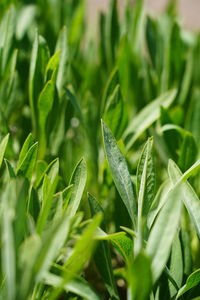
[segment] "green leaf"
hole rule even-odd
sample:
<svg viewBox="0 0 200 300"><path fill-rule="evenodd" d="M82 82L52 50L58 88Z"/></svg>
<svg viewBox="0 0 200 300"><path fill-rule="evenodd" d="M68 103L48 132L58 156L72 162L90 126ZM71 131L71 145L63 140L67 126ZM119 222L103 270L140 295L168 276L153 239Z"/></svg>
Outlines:
<svg viewBox="0 0 200 300"><path fill-rule="evenodd" d="M58 177L56 176L52 179L49 178L49 176L45 175L42 188L43 197L42 198L42 208L41 208L37 223L37 233L40 234L41 234L45 227L52 204L53 196L56 190L57 185L58 181Z"/></svg>
<svg viewBox="0 0 200 300"><path fill-rule="evenodd" d="M120 138L126 126L127 122L127 116L125 108L125 104L122 99L122 97L119 85L117 85L114 91L110 97L108 102L107 105L104 116L104 119L106 123L113 133L113 134L118 140Z"/></svg>
<svg viewBox="0 0 200 300"><path fill-rule="evenodd" d="M121 229L125 231L128 235L134 238L136 237L136 232L129 228L124 226L120 226Z"/></svg>
<svg viewBox="0 0 200 300"><path fill-rule="evenodd" d="M138 235L136 241L136 253L139 252L142 246L143 240L143 234L145 230L146 220L150 208L154 197L155 191L155 175L154 164L152 155L153 139L151 138L150 137L145 145L140 158L137 169L137 183L138 205Z"/></svg>
<svg viewBox="0 0 200 300"><path fill-rule="evenodd" d="M81 159L76 166L74 170L69 184L72 185L73 185L71 198L67 210L70 216L74 216L76 212L77 211L82 197L86 182L87 178L87 170L86 163L84 159Z"/></svg>
<svg viewBox="0 0 200 300"><path fill-rule="evenodd" d="M64 265L64 267L67 271L67 273L63 274L61 283L57 290L54 291L51 295L50 300L57 299L59 295L66 283L70 281L73 278L82 270L84 266L91 256L93 252L95 244L95 241L94 236L96 232L98 226L100 225L101 221L101 215L97 214L93 219L82 234L80 238L76 243L71 254L66 261Z"/></svg>
<svg viewBox="0 0 200 300"><path fill-rule="evenodd" d="M173 240L176 234L180 219L181 211L181 195L181 187L177 186L175 188L170 190L166 197L167 200L164 205L160 211L152 229L151 229L147 244L146 250L148 255L152 258L152 269L153 283L157 280L161 274L167 262L170 252Z"/></svg>
<svg viewBox="0 0 200 300"><path fill-rule="evenodd" d="M126 263L130 262L131 258L132 260L133 252L133 244L132 239L131 239L127 236L125 232L119 232L111 234L106 234L103 230L99 230L98 235L97 233L96 239L101 240L106 240L110 241L115 248L116 248L119 253L123 258Z"/></svg>
<svg viewBox="0 0 200 300"><path fill-rule="evenodd" d="M15 171L13 167L9 161L5 159L4 160L6 165L10 178L11 179L16 177Z"/></svg>
<svg viewBox="0 0 200 300"><path fill-rule="evenodd" d="M199 128L200 112L200 103L199 99L200 95L200 91L199 89L195 89L192 95L192 100L190 104L189 111L189 118L187 123L188 123L187 127L192 133L198 146L198 149L200 149L200 132ZM199 151L200 153L200 150Z"/></svg>
<svg viewBox="0 0 200 300"><path fill-rule="evenodd" d="M166 147L169 154L168 156L170 156L175 159L177 159L177 149L179 148L180 138L181 133L178 126L177 125L168 125L172 123L173 123L169 110L165 109L162 107L161 106L160 117L160 122L162 127L161 129L163 132L162 136L165 143L165 147ZM164 128L168 127L169 126L169 130L163 131L163 127ZM177 116L175 119L177 120ZM170 128L171 126L171 130Z"/></svg>
<svg viewBox="0 0 200 300"><path fill-rule="evenodd" d="M2 68L1 72L3 73L5 70L7 66L8 62L14 34L16 21L16 11L14 5L11 5L5 14L1 22L0 27L1 34L0 43L0 48L2 48L2 59L1 68Z"/></svg>
<svg viewBox="0 0 200 300"><path fill-rule="evenodd" d="M193 51L191 48L187 55L185 71L184 72L183 78L181 84L181 88L180 93L178 99L179 103L182 105L184 104L187 98L192 82L193 71L194 65L194 56Z"/></svg>
<svg viewBox="0 0 200 300"><path fill-rule="evenodd" d="M45 155L47 143L47 137L46 126L47 118L53 106L54 97L55 89L55 85L53 81L51 80L49 80L44 87L41 93L40 94L38 101L39 121L40 134L39 135L39 156L41 159Z"/></svg>
<svg viewBox="0 0 200 300"><path fill-rule="evenodd" d="M17 166L17 170L21 168L20 167L22 164L26 156L28 151L33 144L34 144L34 140L31 132L27 137L24 143L20 152Z"/></svg>
<svg viewBox="0 0 200 300"><path fill-rule="evenodd" d="M102 218L100 214L97 214L92 220L83 233L80 238L75 245L73 251L70 256L67 260L65 264L65 268L70 272L74 274L80 272L83 267L90 257L93 251L95 243L95 239L94 238L97 228L100 224Z"/></svg>
<svg viewBox="0 0 200 300"><path fill-rule="evenodd" d="M9 134L7 134L3 139L0 144L0 167L1 167L4 157L4 156L8 142L9 138Z"/></svg>
<svg viewBox="0 0 200 300"><path fill-rule="evenodd" d="M181 296L188 291L194 287L198 285L199 285L200 281L200 269L197 269L196 271L191 274L190 275L187 279L186 283L179 291L176 297L176 299L180 298L180 296Z"/></svg>
<svg viewBox="0 0 200 300"><path fill-rule="evenodd" d="M156 21L152 18L148 16L147 18L146 27L146 39L147 43L148 51L150 55L151 61L154 67L156 67L156 58L158 43L156 35L157 33L157 26Z"/></svg>
<svg viewBox="0 0 200 300"><path fill-rule="evenodd" d="M185 135L181 146L180 153L179 157L178 164L183 172L185 172L194 162L196 158L197 154L197 146L195 142L194 137L189 133L185 133Z"/></svg>
<svg viewBox="0 0 200 300"><path fill-rule="evenodd" d="M59 64L57 77L56 84L59 94L60 96L61 94L62 88L63 88L66 81L67 74L67 66L69 58L69 54L67 34L67 30L66 26L64 26L59 35L56 47L56 51L60 51L60 60Z"/></svg>
<svg viewBox="0 0 200 300"><path fill-rule="evenodd" d="M131 37L130 37L134 42L133 49L135 53L141 55L143 39L144 31L145 14L144 13L145 9L144 8L144 0L139 0L141 1L136 1L135 7L133 13L131 22L131 26L129 34L131 34Z"/></svg>
<svg viewBox="0 0 200 300"><path fill-rule="evenodd" d="M16 30L16 36L18 40L21 40L24 36L27 31L32 25L33 22L35 17L36 17L36 6L32 4L27 5L23 6L19 13L17 21Z"/></svg>
<svg viewBox="0 0 200 300"><path fill-rule="evenodd" d="M190 184L186 181L185 181L189 176L190 175L192 170L197 167L199 168L200 161L198 161L198 165L196 164L192 167L190 168L190 172L186 171L183 175L177 165L171 160L170 159L169 165L169 169L168 171L170 175L170 178L173 184L177 186L179 184L181 188L180 192L181 192L182 199L186 208L187 209L191 219L194 224L197 233L200 238L200 201L194 190Z"/></svg>
<svg viewBox="0 0 200 300"><path fill-rule="evenodd" d="M133 224L136 224L135 220L135 216L137 212L135 197L133 189L133 184L131 180L131 177L129 173L128 168L126 161L118 147L117 143L110 130L105 124L102 120L102 130L105 150L108 162L112 175L115 185L127 209Z"/></svg>
<svg viewBox="0 0 200 300"><path fill-rule="evenodd" d="M85 8L85 4L84 1L80 1L74 8L74 11L72 20L70 26L69 42L70 46L74 47L78 47L79 44L83 35L84 23L84 16L85 16L84 12Z"/></svg>
<svg viewBox="0 0 200 300"><path fill-rule="evenodd" d="M64 284L63 288L65 291L73 293L87 300L100 300L99 296L96 294L86 281L85 281L81 278L79 278L68 281L66 284ZM60 277L56 275L51 273L47 273L45 276L45 283L48 285L55 287L59 287L62 283L62 277Z"/></svg>
<svg viewBox="0 0 200 300"><path fill-rule="evenodd" d="M117 3L115 0L111 0L109 3L108 13L106 17L105 30L105 45L106 49L107 65L111 68L113 65L115 57L116 48L119 37L119 29L118 18Z"/></svg>
<svg viewBox="0 0 200 300"><path fill-rule="evenodd" d="M152 283L151 266L151 262L149 258L144 252L140 252L136 257L133 262L133 263L129 265L128 270L129 294L129 298L133 300L144 300L148 298L150 291Z"/></svg>
<svg viewBox="0 0 200 300"><path fill-rule="evenodd" d="M200 168L200 160L197 161L186 171L185 172L182 176L180 180L186 181L189 177L196 175L197 171L198 172Z"/></svg>
<svg viewBox="0 0 200 300"><path fill-rule="evenodd" d="M88 200L90 207L92 217L98 213L102 213L102 216L105 217L104 214L103 208L102 207L100 203L89 193L86 195L88 196ZM106 227L105 220L103 217L101 227L102 227L104 231Z"/></svg>
<svg viewBox="0 0 200 300"><path fill-rule="evenodd" d="M143 149L137 169L137 182L138 204L138 213L140 216L147 216L149 210L153 200L155 193L155 187L156 183L155 172L154 163L152 155L153 142L153 138L149 138Z"/></svg>
<svg viewBox="0 0 200 300"><path fill-rule="evenodd" d="M83 117L81 108L77 100L77 99L72 91L68 88L65 89L65 90L68 98L73 106L81 122L82 121L83 123Z"/></svg>
<svg viewBox="0 0 200 300"><path fill-rule="evenodd" d="M39 39L37 31L35 37L31 55L31 60L29 74L29 99L31 110L32 116L32 120L34 128L36 127L36 109L35 98L38 97L34 94L36 94L35 89L36 74L36 70L39 44Z"/></svg>
<svg viewBox="0 0 200 300"><path fill-rule="evenodd" d="M188 276L192 271L192 264L193 264L192 260L192 256L191 239L190 234L188 228L182 228L181 233L181 243L183 255L184 275L185 273Z"/></svg>
<svg viewBox="0 0 200 300"><path fill-rule="evenodd" d="M38 191L33 187L32 186L29 192L29 196L27 206L27 211L31 216L34 220L35 222L37 221L40 210L40 206L39 199Z"/></svg>
<svg viewBox="0 0 200 300"><path fill-rule="evenodd" d="M72 189L73 185L70 185L64 189L61 193L60 195L62 199L63 209L65 211L67 210L68 204L69 201L72 193Z"/></svg>
<svg viewBox="0 0 200 300"><path fill-rule="evenodd" d="M29 242L23 250L23 265L21 281L20 292L18 296L23 299L27 299L31 292L34 287L34 284L43 281L45 275L50 268L54 260L60 253L60 251L69 234L70 223L70 219L65 215L54 225L49 227L45 234L43 240L39 240L37 236L29 240ZM32 255L32 259L30 262L30 252Z"/></svg>
<svg viewBox="0 0 200 300"><path fill-rule="evenodd" d="M39 37L37 32L36 32L32 50L30 62L29 79L29 99L32 119L31 119L33 127L34 133L37 133L38 129L37 118L38 120L38 109L37 105L38 101L38 98L43 86L44 82L44 77L45 73L46 65L49 59L49 49L48 49L46 41L40 35Z"/></svg>
<svg viewBox="0 0 200 300"><path fill-rule="evenodd" d="M46 232L44 240L41 246L40 251L38 251L38 255L35 261L35 265L33 266L34 270L34 272L38 281L40 280L49 268L55 258L59 253L69 233L69 231L70 219L65 216L67 215L63 215L63 217L59 221L53 228Z"/></svg>
<svg viewBox="0 0 200 300"><path fill-rule="evenodd" d="M41 160L39 160L36 162L35 173L35 184L37 187L37 181L39 180L41 181L43 176L44 176L46 170L48 165L45 161Z"/></svg>
<svg viewBox="0 0 200 300"><path fill-rule="evenodd" d="M180 240L178 235L177 235L174 240L173 245L172 243L172 248L170 260L170 265L169 267L170 273L175 281L179 289L182 283L183 275L183 258ZM170 295L172 298L176 295L177 291L170 281L169 286L170 291Z"/></svg>
<svg viewBox="0 0 200 300"><path fill-rule="evenodd" d="M26 235L27 225L27 204L28 200L29 184L28 180L27 180L23 178L18 178L15 181L16 200L15 207L15 218L13 223L14 227L15 246L17 250L23 241Z"/></svg>
<svg viewBox="0 0 200 300"><path fill-rule="evenodd" d="M57 158L55 159L47 165L46 163L42 161L43 162L39 161L38 164L38 166L36 166L36 172L37 176L35 184L36 187L39 187L45 174L47 174L52 171L50 170L55 167L59 162L58 158Z"/></svg>
<svg viewBox="0 0 200 300"><path fill-rule="evenodd" d="M16 267L16 250L15 245L14 222L15 217L14 212L14 208L16 197L16 183L14 180L10 180L6 186L1 196L1 208L0 212L1 216L1 257L2 273L5 279L6 299L11 300L15 299L16 295L16 278L17 274Z"/></svg>
<svg viewBox="0 0 200 300"><path fill-rule="evenodd" d="M107 289L110 295L113 299L119 299L115 281L114 278L110 250L107 241L100 241L95 252L94 258L95 262ZM89 194L88 195L88 199L92 216L100 212L104 215L104 214L103 210L101 206L94 197ZM105 222L103 218L102 223L102 227L105 231Z"/></svg>
<svg viewBox="0 0 200 300"><path fill-rule="evenodd" d="M107 103L107 99L108 100L110 95L113 93L116 86L117 85L119 84L119 80L118 69L115 67L111 73L108 79L105 87L103 93L102 97L101 110L104 114Z"/></svg>
<svg viewBox="0 0 200 300"><path fill-rule="evenodd" d="M17 168L16 172L17 172L18 175L20 172L24 174L24 176L30 180L31 180L37 157L38 148L38 144L37 142L31 146L27 152L21 163ZM23 154L25 154L24 152Z"/></svg>
<svg viewBox="0 0 200 300"><path fill-rule="evenodd" d="M21 245L19 255L18 264L21 275L19 279L18 297L20 297L23 299L27 299L27 295L29 294L31 289L33 289L35 281L33 272L32 272L34 264L35 264L37 255L41 245L41 241L39 237L35 234L26 238L23 244ZM30 255L32 259L30 261Z"/></svg>
<svg viewBox="0 0 200 300"><path fill-rule="evenodd" d="M60 51L58 51L50 58L46 67L45 76L46 81L47 81L52 79L53 83L56 78L55 74L58 68L60 57Z"/></svg>
<svg viewBox="0 0 200 300"><path fill-rule="evenodd" d="M164 18L157 24L160 26L161 30L161 34L166 33L161 41L162 45L161 48L162 46L162 57L160 60L161 63L161 59L163 60L162 63L162 67L160 77L160 91L163 92L167 91L169 88L170 79L171 67L171 61L172 51L170 46L169 48L170 42L171 44L172 28L172 22L170 22L170 20L166 18L165 20Z"/></svg>
<svg viewBox="0 0 200 300"><path fill-rule="evenodd" d="M156 194L147 217L148 217L147 224L148 224L148 228L151 228L154 223L157 216L159 212L167 200L166 195L168 195L169 192L171 188L171 185L170 180L168 180L164 182L163 183L160 187Z"/></svg>
<svg viewBox="0 0 200 300"><path fill-rule="evenodd" d="M174 100L176 96L176 90L172 90L163 94L145 107L135 116L125 132L123 136L123 138L127 138L130 134L131 135L130 139L127 142L126 146L127 150L129 150L141 134L149 127L159 118L160 112L160 106L162 106L166 108L170 106Z"/></svg>

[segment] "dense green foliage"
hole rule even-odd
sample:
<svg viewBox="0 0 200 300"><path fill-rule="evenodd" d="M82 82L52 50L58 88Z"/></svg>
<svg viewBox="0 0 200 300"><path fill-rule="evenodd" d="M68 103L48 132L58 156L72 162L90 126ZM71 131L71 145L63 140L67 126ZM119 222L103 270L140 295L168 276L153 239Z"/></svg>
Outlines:
<svg viewBox="0 0 200 300"><path fill-rule="evenodd" d="M88 24L84 0L47 0L27 1L1 0L0 5L0 231L0 299L12 300L77 299L97 300L102 299L154 300L183 299L200 299L200 243L200 186L199 182L200 150L200 35L186 31L181 25L176 13L175 1L171 1L164 13L155 19L146 15L142 0L138 0L133 8L129 1L121 17L118 12L116 0L111 0L108 12L99 16L97 37Z"/></svg>

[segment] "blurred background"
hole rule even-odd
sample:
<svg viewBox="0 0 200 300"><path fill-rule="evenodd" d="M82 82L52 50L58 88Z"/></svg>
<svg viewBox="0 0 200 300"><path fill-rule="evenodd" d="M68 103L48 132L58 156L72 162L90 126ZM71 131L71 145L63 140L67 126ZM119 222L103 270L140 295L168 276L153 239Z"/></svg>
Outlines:
<svg viewBox="0 0 200 300"><path fill-rule="evenodd" d="M198 30L200 29L200 0L178 0L178 2L179 12L184 26L189 29ZM105 10L108 6L109 1L107 0L87 0L88 7L88 11L90 19L93 23L95 19L96 20L99 10ZM149 12L151 14L155 15L160 12L164 9L168 1L169 0L146 0L146 5ZM127 0L120 0L120 6L123 7L126 1Z"/></svg>

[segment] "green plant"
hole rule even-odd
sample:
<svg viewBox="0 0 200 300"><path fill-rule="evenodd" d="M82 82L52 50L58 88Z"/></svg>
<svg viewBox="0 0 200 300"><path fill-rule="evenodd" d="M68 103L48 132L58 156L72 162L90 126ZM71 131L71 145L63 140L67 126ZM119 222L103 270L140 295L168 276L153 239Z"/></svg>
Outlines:
<svg viewBox="0 0 200 300"><path fill-rule="evenodd" d="M117 4L115 0L110 1L108 12L99 14L98 38L94 37L86 20L86 3L81 0L57 0L17 1L12 0L0 2L0 212L0 298L9 300L64 299L127 299L131 300L198 299L200 295L199 283L200 193L199 181L200 155L200 115L199 58L200 34L186 31L180 24L176 11L176 4L171 0L165 12L155 19L147 15L143 1L138 0L134 6L128 1L122 17L118 16Z"/></svg>

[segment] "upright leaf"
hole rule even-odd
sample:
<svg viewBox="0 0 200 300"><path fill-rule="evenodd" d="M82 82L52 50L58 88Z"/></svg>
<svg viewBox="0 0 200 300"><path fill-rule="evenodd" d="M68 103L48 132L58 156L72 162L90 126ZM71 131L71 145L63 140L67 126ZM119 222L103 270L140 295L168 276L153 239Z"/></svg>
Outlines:
<svg viewBox="0 0 200 300"><path fill-rule="evenodd" d="M108 13L106 17L105 30L105 38L106 40L105 45L106 51L107 63L108 67L112 67L115 58L117 42L118 42L119 34L118 14L117 9L117 2L114 0L110 0L109 5Z"/></svg>
<svg viewBox="0 0 200 300"><path fill-rule="evenodd" d="M148 238L146 250L148 255L152 258L152 273L154 283L158 279L162 272L168 259L170 252L173 240L176 234L180 219L181 211L181 190L180 186L176 186L176 188L170 190L166 196L167 200L160 212L156 220Z"/></svg>
<svg viewBox="0 0 200 300"><path fill-rule="evenodd" d="M1 25L1 31L2 35L0 39L0 48L2 48L2 66L1 64L2 70L0 71L4 72L7 66L11 48L14 34L15 29L16 17L16 13L14 5L11 5L7 12L2 20Z"/></svg>
<svg viewBox="0 0 200 300"><path fill-rule="evenodd" d="M43 84L44 82L44 78L46 66L47 63L49 58L49 51L46 42L43 37L39 36L37 32L36 32L31 55L31 60L29 72L29 100L30 104L33 128L34 132L36 133L38 129L37 126L37 120L38 116L37 105L38 97L42 89Z"/></svg>
<svg viewBox="0 0 200 300"><path fill-rule="evenodd" d="M152 138L149 138L143 149L137 169L137 182L138 204L138 212L140 216L147 216L149 210L153 200L155 193L155 183L156 185L155 172L154 163L152 154L153 140Z"/></svg>
<svg viewBox="0 0 200 300"><path fill-rule="evenodd" d="M102 130L105 150L108 162L112 175L115 185L126 207L132 221L135 226L135 216L137 212L137 208L133 189L133 185L126 161L121 152L114 137L113 136L110 130L102 120Z"/></svg>
<svg viewBox="0 0 200 300"><path fill-rule="evenodd" d="M180 151L179 159L178 163L182 171L185 172L195 161L197 153L197 147L193 136L188 132L186 132L184 137L183 140Z"/></svg>
<svg viewBox="0 0 200 300"><path fill-rule="evenodd" d="M178 235L177 235L174 240L172 247L169 270L178 287L180 288L182 283L183 277L183 258L180 240ZM171 282L169 283L170 295L172 298L176 295L177 291Z"/></svg>
<svg viewBox="0 0 200 300"><path fill-rule="evenodd" d="M15 299L16 295L16 260L15 241L14 230L13 226L14 216L14 211L13 207L15 199L15 182L11 181L6 187L4 192L2 196L1 211L1 256L2 274L5 279L6 295L6 299L11 300Z"/></svg>
<svg viewBox="0 0 200 300"><path fill-rule="evenodd" d="M151 263L149 258L145 253L141 252L140 252L134 260L132 264L129 265L128 270L128 278L129 284L128 299L135 300L144 300L148 299L148 295L149 295L152 283L151 267Z"/></svg>
<svg viewBox="0 0 200 300"><path fill-rule="evenodd" d="M115 67L111 73L106 83L106 85L103 92L102 98L101 109L101 110L103 114L106 107L107 101L109 98L109 97L113 92L117 84L119 84L119 78L118 69Z"/></svg>
<svg viewBox="0 0 200 300"><path fill-rule="evenodd" d="M0 167L1 167L3 160L6 149L8 142L9 138L9 134L7 134L3 139L0 144Z"/></svg>
<svg viewBox="0 0 200 300"><path fill-rule="evenodd" d="M33 144L27 152L24 157L24 159L21 155L20 159L22 160L20 164L17 167L17 173L18 173L22 172L26 178L27 178L30 180L33 174L33 172L35 165L37 157L38 145L37 141L35 144Z"/></svg>
<svg viewBox="0 0 200 300"><path fill-rule="evenodd" d="M44 229L46 225L47 221L50 211L52 204L53 196L56 190L58 179L56 175L53 179L49 178L49 176L45 175L42 190L42 208L40 209L40 213L37 222L37 230L38 234L42 234L42 232Z"/></svg>
<svg viewBox="0 0 200 300"><path fill-rule="evenodd" d="M104 282L107 289L110 295L113 299L119 299L115 281L114 278L112 264L111 259L111 255L109 247L107 241L100 241L98 246L95 252L94 258L95 262ZM103 213L103 210L101 206L94 197L89 194L88 195L88 199L92 216L100 212ZM101 227L105 230L105 223L103 218Z"/></svg>
<svg viewBox="0 0 200 300"><path fill-rule="evenodd" d="M65 82L66 82L66 73L67 65L69 57L68 48L67 30L68 29L64 26L59 35L56 47L56 51L60 50L60 60L59 64L57 77L56 84L59 93L61 96L61 92Z"/></svg>
<svg viewBox="0 0 200 300"><path fill-rule="evenodd" d="M58 296L67 282L69 282L74 276L80 272L91 256L93 252L95 245L94 235L95 235L97 228L100 224L101 220L101 215L99 214L95 216L91 222L87 227L75 245L71 254L68 258L64 265L65 268L68 272L64 274L63 275L60 285L57 290L51 294L50 300L59 298L58 297Z"/></svg>
<svg viewBox="0 0 200 300"><path fill-rule="evenodd" d="M70 216L74 216L78 208L82 197L86 182L87 178L87 170L86 163L84 159L81 159L76 166L70 180L70 185L73 185L72 189L72 193L68 208L67 210Z"/></svg>
<svg viewBox="0 0 200 300"><path fill-rule="evenodd" d="M27 153L30 148L34 143L34 140L32 134L30 133L27 137L21 149L19 156L17 167L17 169L19 169L21 165L24 160Z"/></svg>
<svg viewBox="0 0 200 300"><path fill-rule="evenodd" d="M152 155L153 139L149 138L143 149L137 169L137 183L138 205L138 235L136 240L137 242L135 251L138 252L142 246L143 240L146 237L143 237L147 220L147 216L149 212L154 196L155 192L155 175L154 164Z"/></svg>
<svg viewBox="0 0 200 300"><path fill-rule="evenodd" d="M187 126L188 128L192 133L198 146L198 149L200 149L199 144L200 146L200 133L199 129L200 111L200 91L199 89L195 89L192 95L192 100L190 104L189 111L188 122ZM200 152L200 150L197 151Z"/></svg>
<svg viewBox="0 0 200 300"><path fill-rule="evenodd" d="M46 126L47 118L53 106L54 97L55 89L55 85L52 80L49 80L46 84L41 93L40 94L38 101L39 121L39 126L40 130L39 135L39 156L41 159L45 155L47 143L47 137Z"/></svg>
<svg viewBox="0 0 200 300"><path fill-rule="evenodd" d="M116 138L119 139L121 136L126 126L127 120L127 115L125 103L123 101L119 85L117 85L113 93L110 97L108 102L107 105L104 116L104 120L111 130Z"/></svg>

